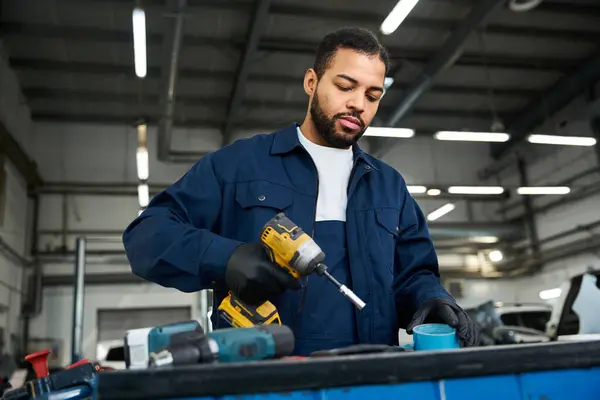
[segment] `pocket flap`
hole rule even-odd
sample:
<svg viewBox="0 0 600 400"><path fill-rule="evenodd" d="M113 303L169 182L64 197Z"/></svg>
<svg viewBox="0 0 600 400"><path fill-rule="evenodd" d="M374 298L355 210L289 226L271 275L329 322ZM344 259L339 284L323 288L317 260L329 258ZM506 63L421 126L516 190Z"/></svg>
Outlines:
<svg viewBox="0 0 600 400"><path fill-rule="evenodd" d="M399 235L399 225L398 227L399 219L399 211L390 207L385 209L376 209L376 218L379 224L383 227L389 232L395 236Z"/></svg>
<svg viewBox="0 0 600 400"><path fill-rule="evenodd" d="M290 206L293 202L293 194L292 190L283 186L266 181L250 181L236 184L236 200L243 208L256 207L269 207L282 210Z"/></svg>

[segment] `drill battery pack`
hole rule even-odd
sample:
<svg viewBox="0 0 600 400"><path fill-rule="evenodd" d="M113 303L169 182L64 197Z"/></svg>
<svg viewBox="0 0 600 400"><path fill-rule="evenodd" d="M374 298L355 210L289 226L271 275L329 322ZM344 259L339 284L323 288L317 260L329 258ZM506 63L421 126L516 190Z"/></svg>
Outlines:
<svg viewBox="0 0 600 400"><path fill-rule="evenodd" d="M252 327L256 325L273 324L281 325L281 320L276 308L271 302L267 301L258 306L254 306L244 303L236 296L230 292L220 305L218 309L220 317L232 327L243 328Z"/></svg>

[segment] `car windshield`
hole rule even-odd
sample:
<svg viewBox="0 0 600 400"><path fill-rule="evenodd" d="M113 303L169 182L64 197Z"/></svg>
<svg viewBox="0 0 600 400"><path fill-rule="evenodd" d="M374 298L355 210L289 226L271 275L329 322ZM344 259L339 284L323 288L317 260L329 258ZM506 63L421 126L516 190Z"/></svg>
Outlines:
<svg viewBox="0 0 600 400"><path fill-rule="evenodd" d="M550 318L551 314L551 311L522 311L516 312L505 313L501 315L502 322L506 325L515 326L519 326L542 331L546 331L546 324Z"/></svg>

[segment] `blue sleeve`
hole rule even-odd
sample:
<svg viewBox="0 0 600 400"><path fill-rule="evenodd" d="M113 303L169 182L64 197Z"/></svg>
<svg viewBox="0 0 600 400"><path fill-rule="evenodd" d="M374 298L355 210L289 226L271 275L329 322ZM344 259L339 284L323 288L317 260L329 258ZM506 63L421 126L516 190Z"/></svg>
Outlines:
<svg viewBox="0 0 600 400"><path fill-rule="evenodd" d="M222 199L221 185L215 172L213 154L209 154L201 159L181 179L165 190L153 197L147 209L127 227L123 235L123 241L133 274L166 287L173 287L185 292L191 292L209 288L213 282L222 282L227 262L232 252L241 242L222 237L212 232L220 214Z"/></svg>
<svg viewBox="0 0 600 400"><path fill-rule="evenodd" d="M426 219L422 211L403 183L403 195L404 201L399 223L400 230L396 246L394 290L398 312L400 327L405 328L418 308L426 301L433 298L448 298L454 301L448 292L443 287L440 280L438 258L428 230Z"/></svg>

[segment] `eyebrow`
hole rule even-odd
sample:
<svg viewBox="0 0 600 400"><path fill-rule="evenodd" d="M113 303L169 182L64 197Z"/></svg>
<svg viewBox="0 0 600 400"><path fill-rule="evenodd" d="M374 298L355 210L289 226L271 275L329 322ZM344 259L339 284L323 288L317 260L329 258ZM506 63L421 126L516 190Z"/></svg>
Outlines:
<svg viewBox="0 0 600 400"><path fill-rule="evenodd" d="M335 76L349 81L354 84L358 84L358 81L355 79L351 77L344 74L339 74ZM373 86L368 89L371 90L383 92L384 90L384 88L379 86Z"/></svg>

